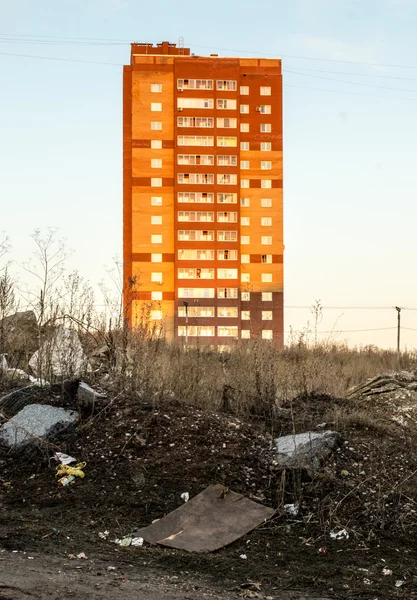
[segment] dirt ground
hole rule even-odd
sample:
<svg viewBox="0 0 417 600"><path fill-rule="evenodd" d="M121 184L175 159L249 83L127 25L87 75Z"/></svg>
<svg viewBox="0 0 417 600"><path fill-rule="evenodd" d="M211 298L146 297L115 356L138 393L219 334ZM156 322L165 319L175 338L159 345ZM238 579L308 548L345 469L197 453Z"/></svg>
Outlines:
<svg viewBox="0 0 417 600"><path fill-rule="evenodd" d="M264 598L301 600L336 598L374 599L417 598L415 473L417 461L413 434L392 423L386 410L374 410L374 428L358 419L337 419L336 409L343 414L352 408L346 401L323 397L298 399L292 403L293 417L253 418L242 421L232 414L202 412L168 397L156 406L142 400L126 399L120 395L97 406L93 417L84 416L76 429L42 447L16 455L0 449L0 598L19 600L26 598L132 598ZM215 481L277 509L276 517L234 543L214 553L195 554L159 547L122 547L112 542L179 507L183 491L193 496ZM304 473L276 472L270 459L273 436L323 427L325 420L327 428L337 427L345 440L338 451L313 479ZM57 487L53 454L58 449L86 462L85 477L64 488ZM290 516L282 509L285 503L297 503L300 513ZM346 529L350 537L333 539L330 532ZM73 558L83 551L88 558Z"/></svg>

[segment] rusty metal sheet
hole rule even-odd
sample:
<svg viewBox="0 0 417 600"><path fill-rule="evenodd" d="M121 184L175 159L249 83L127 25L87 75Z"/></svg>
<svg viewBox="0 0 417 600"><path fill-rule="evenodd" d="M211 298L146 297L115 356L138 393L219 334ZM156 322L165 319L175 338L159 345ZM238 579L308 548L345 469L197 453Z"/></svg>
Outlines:
<svg viewBox="0 0 417 600"><path fill-rule="evenodd" d="M135 536L141 537L149 543L162 545L192 552L204 552L217 550L231 543L270 518L274 515L275 510L254 502L237 493L228 490L222 485L216 484L210 486L186 503L156 522L135 532Z"/></svg>

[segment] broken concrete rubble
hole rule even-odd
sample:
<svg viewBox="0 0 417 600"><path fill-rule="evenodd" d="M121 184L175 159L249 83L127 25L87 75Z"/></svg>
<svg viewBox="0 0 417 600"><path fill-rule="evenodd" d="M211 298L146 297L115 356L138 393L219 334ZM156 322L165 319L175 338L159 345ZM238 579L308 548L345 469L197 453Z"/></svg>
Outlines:
<svg viewBox="0 0 417 600"><path fill-rule="evenodd" d="M34 353L29 362L29 366L39 377L51 374L58 377L69 376L77 376L91 369L89 366L77 332L63 327L59 327L55 331L53 336L42 344L41 348Z"/></svg>
<svg viewBox="0 0 417 600"><path fill-rule="evenodd" d="M321 462L333 452L341 442L341 437L336 431L324 431L322 432L309 432L276 438L275 442L274 465L284 469L303 469L312 474L320 468Z"/></svg>
<svg viewBox="0 0 417 600"><path fill-rule="evenodd" d="M76 412L67 410L60 408L47 405L32 404L27 406L8 421L0 427L0 441L10 448L17 448L29 444L35 444L53 434L59 433L66 430L76 421L78 416Z"/></svg>

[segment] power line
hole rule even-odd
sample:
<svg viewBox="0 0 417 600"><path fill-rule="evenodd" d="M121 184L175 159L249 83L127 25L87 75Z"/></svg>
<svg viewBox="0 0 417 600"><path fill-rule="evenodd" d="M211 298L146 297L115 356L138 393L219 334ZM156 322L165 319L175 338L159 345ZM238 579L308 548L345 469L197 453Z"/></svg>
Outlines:
<svg viewBox="0 0 417 600"><path fill-rule="evenodd" d="M284 88L291 88L308 90L312 91L316 91L333 93L350 95L368 98L388 99L401 100L406 100L415 101L417 98L412 98L393 96L388 96L372 94L364 94L353 92L346 90L337 90L307 86L300 86L284 83Z"/></svg>
<svg viewBox="0 0 417 600"><path fill-rule="evenodd" d="M395 306L321 306L320 309L335 310L392 310ZM312 305L287 305L283 308L292 309L311 309L315 307ZM413 308L401 307L403 311L404 310L411 310L415 311L417 308Z"/></svg>
<svg viewBox="0 0 417 600"><path fill-rule="evenodd" d="M88 61L80 59L69 59L65 58L51 57L32 55L21 54L0 52L0 55L7 56L29 58L46 60L67 62L87 64L91 64L109 66L113 66L122 67L123 65L119 63L113 63L97 61Z"/></svg>
<svg viewBox="0 0 417 600"><path fill-rule="evenodd" d="M391 75L384 75L365 73L356 73L341 71L337 71L318 69L305 68L301 67L296 67L300 71L306 71L323 73L332 74L336 74L353 76L360 77L368 77L388 79L402 80L411 81L417 81L417 78L411 77L402 77Z"/></svg>

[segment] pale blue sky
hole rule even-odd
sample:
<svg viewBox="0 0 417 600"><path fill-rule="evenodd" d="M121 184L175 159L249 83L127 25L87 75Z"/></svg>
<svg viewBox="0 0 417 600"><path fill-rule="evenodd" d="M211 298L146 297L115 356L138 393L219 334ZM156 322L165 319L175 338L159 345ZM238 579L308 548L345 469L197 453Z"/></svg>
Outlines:
<svg viewBox="0 0 417 600"><path fill-rule="evenodd" d="M417 172L415 165L417 145L417 0L266 0L231 2L212 0L206 4L188 0L143 2L130 0L12 0L0 0L0 70L2 84L0 98L0 228L12 238L14 258L22 260L31 249L29 234L36 227L56 226L75 251L68 266L97 282L114 255L121 254L122 208L121 111L122 89L121 65L129 61L129 41L177 41L181 35L196 54L259 55L282 57L284 66L285 236L285 305L309 306L318 298L326 306L392 306L417 307L417 283L414 275ZM321 330L348 330L396 327L396 311L337 310L325 310ZM394 347L397 335L394 330L339 334L335 339ZM411 348L417 345L417 311L403 311L403 325L416 331L403 330L403 342ZM287 309L285 328L301 329L309 317L309 310ZM18 57L14 54L70 59L65 61ZM27 35L36 43L21 41ZM113 65L89 64L95 61Z"/></svg>

